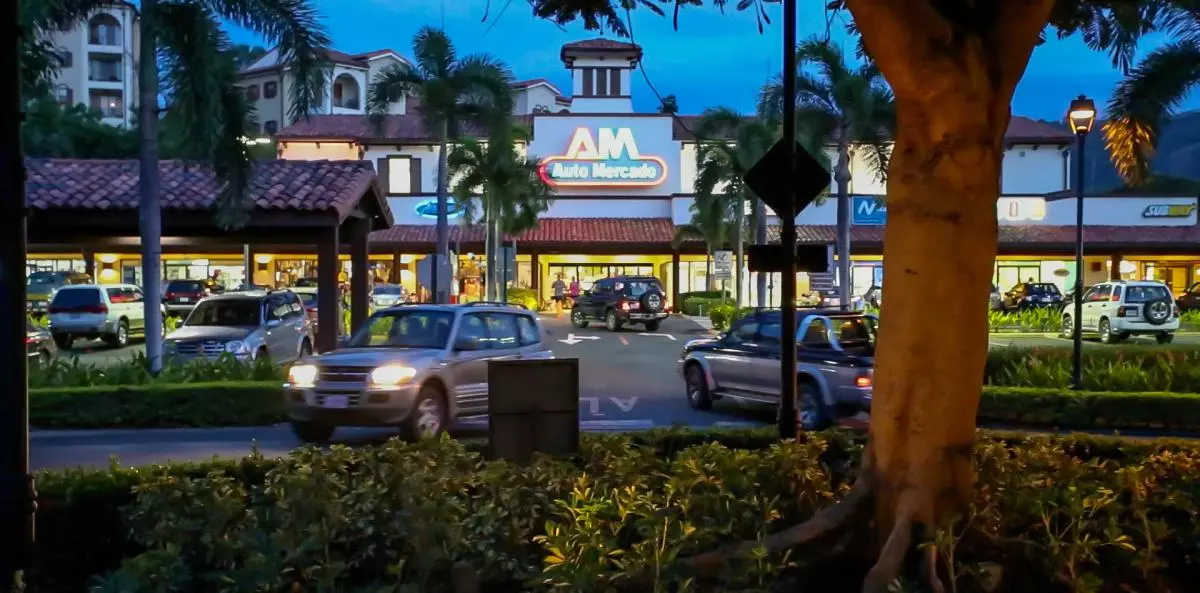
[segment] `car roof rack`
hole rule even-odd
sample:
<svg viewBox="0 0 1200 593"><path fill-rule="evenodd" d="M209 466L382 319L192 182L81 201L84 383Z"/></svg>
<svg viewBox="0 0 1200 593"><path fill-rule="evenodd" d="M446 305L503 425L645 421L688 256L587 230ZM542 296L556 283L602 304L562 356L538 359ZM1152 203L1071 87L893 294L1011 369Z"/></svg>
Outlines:
<svg viewBox="0 0 1200 593"><path fill-rule="evenodd" d="M467 303L463 303L464 306L485 306L508 307L512 307L524 309L528 309L525 305L518 303L508 303L497 301L475 301Z"/></svg>

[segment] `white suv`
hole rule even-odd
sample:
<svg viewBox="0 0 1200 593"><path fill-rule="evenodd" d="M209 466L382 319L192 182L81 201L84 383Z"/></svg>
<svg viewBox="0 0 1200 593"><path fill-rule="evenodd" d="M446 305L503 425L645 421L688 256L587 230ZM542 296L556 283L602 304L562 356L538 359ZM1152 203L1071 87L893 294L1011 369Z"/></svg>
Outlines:
<svg viewBox="0 0 1200 593"><path fill-rule="evenodd" d="M1083 296L1081 326L1084 333L1096 333L1103 343L1114 343L1125 339L1132 335L1154 335L1159 344L1171 343L1180 325L1179 311L1167 286L1161 282L1145 281L1112 281L1098 284L1090 288ZM1074 302L1068 302L1063 310L1061 334L1065 337L1072 337L1074 326Z"/></svg>
<svg viewBox="0 0 1200 593"><path fill-rule="evenodd" d="M48 306L50 329L57 347L64 350L69 349L76 338L91 339L101 338L110 347L119 348L127 345L131 335L144 336L145 328L144 304L145 296L138 286L126 284L79 284L59 287Z"/></svg>

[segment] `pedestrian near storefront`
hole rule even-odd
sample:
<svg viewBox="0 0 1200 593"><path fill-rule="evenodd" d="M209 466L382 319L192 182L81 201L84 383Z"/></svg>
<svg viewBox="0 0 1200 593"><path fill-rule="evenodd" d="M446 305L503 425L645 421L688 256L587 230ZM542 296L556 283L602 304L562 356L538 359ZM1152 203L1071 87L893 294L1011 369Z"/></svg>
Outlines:
<svg viewBox="0 0 1200 593"><path fill-rule="evenodd" d="M557 317L561 317L567 287L563 279L563 275L559 274L552 285L555 313Z"/></svg>

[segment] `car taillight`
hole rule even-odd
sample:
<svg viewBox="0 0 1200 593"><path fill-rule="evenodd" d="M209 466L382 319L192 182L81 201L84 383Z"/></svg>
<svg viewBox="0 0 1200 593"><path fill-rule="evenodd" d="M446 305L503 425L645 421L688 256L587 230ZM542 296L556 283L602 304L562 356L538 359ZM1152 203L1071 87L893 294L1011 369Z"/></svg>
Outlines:
<svg viewBox="0 0 1200 593"><path fill-rule="evenodd" d="M176 293L172 292L166 292L164 296L164 298L169 299L175 298L177 296Z"/></svg>
<svg viewBox="0 0 1200 593"><path fill-rule="evenodd" d="M864 389L872 387L873 383L872 376L864 374L856 377L855 382L856 387Z"/></svg>
<svg viewBox="0 0 1200 593"><path fill-rule="evenodd" d="M621 301L619 304L619 308L623 311L628 311L629 309L629 303L625 301Z"/></svg>
<svg viewBox="0 0 1200 593"><path fill-rule="evenodd" d="M1137 307L1131 306L1125 306L1119 308L1117 312L1117 317L1121 318L1128 317L1132 317L1136 316L1138 311Z"/></svg>
<svg viewBox="0 0 1200 593"><path fill-rule="evenodd" d="M37 342L38 340L36 336L27 336L26 340L26 344L33 344Z"/></svg>

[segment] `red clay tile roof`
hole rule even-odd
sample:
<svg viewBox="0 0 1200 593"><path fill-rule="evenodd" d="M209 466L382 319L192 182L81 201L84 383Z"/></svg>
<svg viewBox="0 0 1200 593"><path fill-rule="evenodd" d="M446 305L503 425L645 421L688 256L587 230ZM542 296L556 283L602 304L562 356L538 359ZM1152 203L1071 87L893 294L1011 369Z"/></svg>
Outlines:
<svg viewBox="0 0 1200 593"><path fill-rule="evenodd" d="M355 209L368 191L374 191L376 196L382 196L373 167L367 161L295 161L274 160L257 162L249 193L257 209L272 211L336 211L340 217ZM34 210L132 210L138 207L138 162L134 160L27 159L26 204ZM159 165L162 188L162 208L177 210L203 210L212 208L220 189L211 170L198 164L179 161L162 161ZM386 220L392 219L384 199L378 199Z"/></svg>
<svg viewBox="0 0 1200 593"><path fill-rule="evenodd" d="M1093 225L1084 227L1084 242L1102 244L1146 244L1157 245L1174 243L1192 246L1200 245L1200 226L1117 226ZM1059 225L999 225L999 241L1000 245L1027 246L1073 245L1075 238L1075 227ZM797 225L798 243L825 244L834 242L836 226L831 225ZM853 226L851 230L851 242L861 244L883 244L884 226ZM780 229L777 225L768 228L768 241L778 242Z"/></svg>
<svg viewBox="0 0 1200 593"><path fill-rule="evenodd" d="M394 54L398 56L403 60L407 61L407 60L402 53L394 50L385 48L356 54L352 56L354 59L363 60L389 54Z"/></svg>
<svg viewBox="0 0 1200 593"><path fill-rule="evenodd" d="M427 130L424 119L418 114L409 113L384 116L383 135L377 135L371 123L365 115L314 115L307 118L302 118L293 124L284 128L277 136L277 140L339 140L384 143L388 142L433 143L437 141L435 135ZM482 137L481 131L472 127L462 130L462 136L476 135ZM528 116L519 116L514 118L518 123L529 124L533 119Z"/></svg>
<svg viewBox="0 0 1200 593"><path fill-rule="evenodd" d="M668 243L674 238L676 231L675 226L669 218L543 218L536 229L518 234L516 238L519 245L558 244L570 243L633 244ZM372 243L395 244L433 244L436 238L436 226L431 224L419 225L396 225L390 228L373 232L370 239ZM483 242L483 228L480 224L467 227L457 225L450 228L450 242Z"/></svg>

